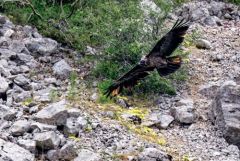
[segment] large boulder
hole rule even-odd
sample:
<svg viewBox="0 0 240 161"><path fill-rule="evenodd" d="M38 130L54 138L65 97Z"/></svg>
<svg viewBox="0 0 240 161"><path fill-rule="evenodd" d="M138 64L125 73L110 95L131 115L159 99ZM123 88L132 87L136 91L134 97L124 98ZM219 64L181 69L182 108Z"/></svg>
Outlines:
<svg viewBox="0 0 240 161"><path fill-rule="evenodd" d="M66 100L61 100L61 101L51 104L41 110L33 116L33 119L41 123L55 125L65 125L67 118L72 117L77 117L80 115L80 111L78 109L70 108Z"/></svg>
<svg viewBox="0 0 240 161"><path fill-rule="evenodd" d="M27 49L32 53L36 55L36 54L45 55L50 54L56 52L58 43L56 41L49 38L27 38L23 40L24 43Z"/></svg>
<svg viewBox="0 0 240 161"><path fill-rule="evenodd" d="M55 73L58 77L63 78L68 78L72 70L72 69L68 63L63 59L59 61L54 64L53 69L54 75Z"/></svg>
<svg viewBox="0 0 240 161"><path fill-rule="evenodd" d="M59 146L60 142L61 141L59 136L54 132L52 131L47 131L49 132L35 133L34 135L34 139L36 142L36 146L39 148L46 150L57 148Z"/></svg>
<svg viewBox="0 0 240 161"><path fill-rule="evenodd" d="M174 107L171 108L171 112L175 119L181 123L185 124L189 124L194 123L197 118L197 115L194 108L193 100L191 99L181 99L180 101L176 103Z"/></svg>
<svg viewBox="0 0 240 161"><path fill-rule="evenodd" d="M5 141L2 139L0 139L0 148L1 146L0 155L0 160L3 161L33 161L35 160L34 155L27 150L21 147L16 144L9 142Z"/></svg>
<svg viewBox="0 0 240 161"><path fill-rule="evenodd" d="M234 144L240 147L240 96L240 85L237 85L233 83L231 83L225 82L220 88L216 95L216 96L211 105L212 107L212 113L211 117L213 121L223 133L223 134L225 138L229 143Z"/></svg>

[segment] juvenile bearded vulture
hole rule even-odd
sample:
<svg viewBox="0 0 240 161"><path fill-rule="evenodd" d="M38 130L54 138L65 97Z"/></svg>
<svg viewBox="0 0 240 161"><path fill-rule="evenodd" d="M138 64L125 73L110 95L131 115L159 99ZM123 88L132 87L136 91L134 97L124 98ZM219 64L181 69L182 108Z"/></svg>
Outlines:
<svg viewBox="0 0 240 161"><path fill-rule="evenodd" d="M152 49L148 55L144 56L136 66L128 72L118 79L110 86L108 88L105 94L108 97L113 97L117 95L122 92L123 88L131 88L135 85L136 85L138 81L144 78L150 74L148 73L156 69L158 72L160 76L165 76L170 74L174 72L181 67L182 60L180 56L174 56L170 57L170 56L179 45L179 44L183 42L184 38L184 36L186 33L189 27L189 25L188 21L184 21L184 19L181 20L177 20L176 22L170 31L158 41L154 48Z"/></svg>

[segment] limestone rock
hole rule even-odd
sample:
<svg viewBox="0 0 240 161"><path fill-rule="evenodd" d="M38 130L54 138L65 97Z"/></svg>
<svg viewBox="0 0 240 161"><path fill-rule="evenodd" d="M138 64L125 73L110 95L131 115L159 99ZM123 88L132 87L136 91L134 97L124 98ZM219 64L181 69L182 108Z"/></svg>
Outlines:
<svg viewBox="0 0 240 161"><path fill-rule="evenodd" d="M19 141L18 139L18 144L24 148L28 150L33 153L37 152L36 151L36 141L32 140L28 140L20 139Z"/></svg>
<svg viewBox="0 0 240 161"><path fill-rule="evenodd" d="M80 152L79 154L78 152L78 157L73 160L75 161L101 161L101 159L100 155L91 151L86 149L82 149Z"/></svg>
<svg viewBox="0 0 240 161"><path fill-rule="evenodd" d="M34 135L34 139L36 142L36 146L42 149L46 150L53 149L58 147L60 143L60 138L55 132L51 131L46 131L48 132L36 133Z"/></svg>
<svg viewBox="0 0 240 161"><path fill-rule="evenodd" d="M47 55L56 51L57 49L57 45L58 45L56 41L49 38L27 38L23 40L24 43L28 50L32 53L36 55L38 54L43 55Z"/></svg>
<svg viewBox="0 0 240 161"><path fill-rule="evenodd" d="M11 120L16 117L17 111L13 109L10 108L10 107L3 105L0 104L0 118L3 119L7 120Z"/></svg>
<svg viewBox="0 0 240 161"><path fill-rule="evenodd" d="M194 109L193 102L191 99L184 99L180 100L177 104L176 102L176 106L171 109L171 112L175 119L181 123L187 124L191 124L192 123L196 120L197 116Z"/></svg>
<svg viewBox="0 0 240 161"><path fill-rule="evenodd" d="M172 159L173 158L169 155L168 155L162 151L155 148L147 148L142 151L144 152L141 152L137 158L137 160L142 161L171 161Z"/></svg>
<svg viewBox="0 0 240 161"><path fill-rule="evenodd" d="M58 61L58 62L54 64L53 68L53 72L58 76L61 78L68 78L72 70L72 69L69 65L65 60L62 60Z"/></svg>
<svg viewBox="0 0 240 161"><path fill-rule="evenodd" d="M26 120L19 120L17 121L13 124L11 128L11 132L13 136L18 136L22 135L30 129L30 122L29 122Z"/></svg>
<svg viewBox="0 0 240 161"><path fill-rule="evenodd" d="M212 103L212 115L211 117L213 121L219 128L222 131L225 138L229 143L234 144L240 147L240 117L239 119L240 111L240 85L236 85L228 83L224 83L221 87Z"/></svg>
<svg viewBox="0 0 240 161"><path fill-rule="evenodd" d="M207 40L203 39L199 39L198 41L197 39L196 46L197 48L204 49L211 49L211 43Z"/></svg>
<svg viewBox="0 0 240 161"><path fill-rule="evenodd" d="M9 142L5 141L0 138L0 148L1 146L0 155L0 160L7 161L33 161L35 160L34 155L27 150L21 147L16 144Z"/></svg>

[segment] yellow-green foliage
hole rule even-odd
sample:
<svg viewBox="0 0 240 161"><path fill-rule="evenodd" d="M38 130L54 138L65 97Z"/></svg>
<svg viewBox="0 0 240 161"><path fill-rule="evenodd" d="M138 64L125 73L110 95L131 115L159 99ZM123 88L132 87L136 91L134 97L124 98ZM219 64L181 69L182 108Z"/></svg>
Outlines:
<svg viewBox="0 0 240 161"><path fill-rule="evenodd" d="M29 98L25 99L22 103L22 105L27 106L28 106L34 101L33 98Z"/></svg>
<svg viewBox="0 0 240 161"><path fill-rule="evenodd" d="M117 120L129 130L134 133L138 135L139 135L139 137L145 140L161 145L165 145L166 143L164 136L161 136L161 134L156 133L154 130L146 126L142 125L136 125L123 119L121 116L123 113L127 113L135 115L139 117L143 120L147 118L146 117L149 113L149 109L145 108L141 108L139 107L131 109L124 109L117 105L111 104L105 104L104 106L100 106L104 109L102 110L112 110L115 114Z"/></svg>
<svg viewBox="0 0 240 161"><path fill-rule="evenodd" d="M185 47L195 46L195 41L200 38L200 32L199 31L195 29L196 30L193 30L191 34L187 34L185 37L183 44L184 48Z"/></svg>
<svg viewBox="0 0 240 161"><path fill-rule="evenodd" d="M68 138L78 142L82 140L74 135L69 135Z"/></svg>
<svg viewBox="0 0 240 161"><path fill-rule="evenodd" d="M184 156L183 154L181 161L191 161L193 160L189 158L191 157L187 154L185 154Z"/></svg>

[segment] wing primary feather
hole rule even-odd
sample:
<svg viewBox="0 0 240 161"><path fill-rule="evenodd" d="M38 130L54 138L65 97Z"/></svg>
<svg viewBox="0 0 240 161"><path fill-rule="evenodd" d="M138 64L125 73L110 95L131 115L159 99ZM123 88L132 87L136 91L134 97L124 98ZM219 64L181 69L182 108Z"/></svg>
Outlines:
<svg viewBox="0 0 240 161"><path fill-rule="evenodd" d="M181 19L181 20L178 24L173 26L172 30L177 29L175 28L180 28L185 26L189 26L187 24L190 22L188 20L184 21L186 19Z"/></svg>
<svg viewBox="0 0 240 161"><path fill-rule="evenodd" d="M188 25L189 21L186 21L184 22L177 27L180 28L185 26L188 26L189 24Z"/></svg>
<svg viewBox="0 0 240 161"><path fill-rule="evenodd" d="M172 29L174 29L176 25L177 25L180 19L177 19L177 20L173 26Z"/></svg>
<svg viewBox="0 0 240 161"><path fill-rule="evenodd" d="M177 27L185 20L183 19L182 19L175 25L174 26L171 30L174 30L175 28L179 28Z"/></svg>

